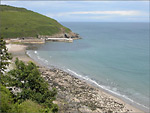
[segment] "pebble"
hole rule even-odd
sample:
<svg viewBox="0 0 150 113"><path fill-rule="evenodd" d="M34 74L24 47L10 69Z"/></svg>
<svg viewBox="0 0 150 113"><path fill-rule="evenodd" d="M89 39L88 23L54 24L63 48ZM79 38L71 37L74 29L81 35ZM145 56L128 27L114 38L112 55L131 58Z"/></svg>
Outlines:
<svg viewBox="0 0 150 113"><path fill-rule="evenodd" d="M118 113L118 111L125 111L128 113L132 110L125 109L125 105L121 103L102 93L100 93L101 91L96 89L89 85L85 82L59 69L53 68L55 69L46 70L43 68L39 71L41 71L43 78L45 78L45 80L49 81L49 84L55 86L58 92L58 99L60 95L60 97L67 101L69 106L73 106L71 108L69 107L66 109L70 110L74 110L78 111L83 112L90 111L90 113L105 112L113 111L114 113ZM77 108L78 105L78 109Z"/></svg>

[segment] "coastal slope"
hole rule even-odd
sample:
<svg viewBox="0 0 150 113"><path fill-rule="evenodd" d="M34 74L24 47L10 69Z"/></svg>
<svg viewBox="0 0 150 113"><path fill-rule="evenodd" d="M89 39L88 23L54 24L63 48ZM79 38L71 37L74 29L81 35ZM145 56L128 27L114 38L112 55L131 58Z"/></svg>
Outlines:
<svg viewBox="0 0 150 113"><path fill-rule="evenodd" d="M45 35L50 36L58 34L67 33L72 33L70 29L65 27L55 20L46 16L43 15L24 8L19 8L11 6L5 5L0 5L0 20L1 24L0 33L3 38L10 38L27 37L36 37L39 35Z"/></svg>

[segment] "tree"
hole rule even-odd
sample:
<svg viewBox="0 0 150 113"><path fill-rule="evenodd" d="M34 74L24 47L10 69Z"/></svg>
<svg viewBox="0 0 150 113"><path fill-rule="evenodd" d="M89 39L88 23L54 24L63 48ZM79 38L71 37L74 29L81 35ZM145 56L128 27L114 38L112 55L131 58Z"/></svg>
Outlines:
<svg viewBox="0 0 150 113"><path fill-rule="evenodd" d="M11 92L4 86L1 84L0 85L1 86L0 89L1 95L0 104L1 102L0 107L0 113L44 113L45 111L49 111L48 110L44 108L44 107L37 103L31 100L26 100L22 103L21 104L17 103L14 103ZM52 110L53 110L54 113L55 108L54 110L54 106ZM56 105L56 109L57 111L57 107Z"/></svg>
<svg viewBox="0 0 150 113"><path fill-rule="evenodd" d="M17 59L16 58L15 64L15 68L12 70L8 72L9 73L5 75L5 78L7 78L7 79L3 79L4 82L3 82L5 86L14 87L20 88L21 90L22 91L17 94L18 95L14 95L14 101L19 103L20 104L26 100L32 100L45 107L46 108L50 109L53 112L57 112L58 110L58 106L54 104L53 105L53 100L55 100L55 97L57 93L56 89L54 88L51 90L49 90L48 85L48 83L42 78L40 73L36 65L32 62L28 62L28 64L26 64L22 61L20 61Z"/></svg>
<svg viewBox="0 0 150 113"><path fill-rule="evenodd" d="M6 113L10 112L11 108L12 110L13 103L13 99L11 98L11 94L9 90L1 84L0 85L1 98L0 101L1 105L0 106L0 113Z"/></svg>
<svg viewBox="0 0 150 113"><path fill-rule="evenodd" d="M8 61L12 59L12 57L10 53L8 53L8 51L5 44L7 43L2 39L4 38L0 38L0 75L2 75L5 71L6 70L8 65L9 65L10 61Z"/></svg>
<svg viewBox="0 0 150 113"><path fill-rule="evenodd" d="M26 64L22 61L18 61L20 60L16 59L14 69L9 71L8 73L3 74L7 68L7 67L9 64L12 57L10 53L9 54L5 44L7 43L1 38L0 41L0 76L1 74L0 83L0 88L1 96L0 101L1 105L0 108L0 112L5 113L18 113L22 112L43 113L43 112L47 113L52 112L54 113L58 111L58 106L55 104L53 104L53 100L55 100L55 97L57 93L56 89L54 89L50 91L48 87L48 83L42 78L40 73L37 67L33 62L28 62L30 63ZM13 91L11 92L6 88L7 86L12 87L18 88L22 89L17 94L17 95L12 93ZM24 109L24 105L25 107L27 109ZM31 101L26 101L26 100L30 100Z"/></svg>

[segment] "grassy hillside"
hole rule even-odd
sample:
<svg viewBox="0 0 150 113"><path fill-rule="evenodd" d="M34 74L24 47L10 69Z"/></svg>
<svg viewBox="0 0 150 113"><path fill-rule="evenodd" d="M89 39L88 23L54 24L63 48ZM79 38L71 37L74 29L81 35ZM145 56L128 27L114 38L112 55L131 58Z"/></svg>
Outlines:
<svg viewBox="0 0 150 113"><path fill-rule="evenodd" d="M67 28L63 26L55 20L53 19L40 14L23 8L18 8L10 6L2 5L0 5L0 35L5 38L9 38L24 37L35 37L38 35L51 35L64 32L70 32L70 29Z"/></svg>

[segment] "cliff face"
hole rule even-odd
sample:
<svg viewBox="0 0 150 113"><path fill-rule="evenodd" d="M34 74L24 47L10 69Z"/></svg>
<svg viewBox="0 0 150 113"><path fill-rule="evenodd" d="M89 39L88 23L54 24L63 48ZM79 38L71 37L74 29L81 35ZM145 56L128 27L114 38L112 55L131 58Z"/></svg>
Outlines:
<svg viewBox="0 0 150 113"><path fill-rule="evenodd" d="M57 34L62 34L66 33L70 34L71 32L71 30L70 29L65 27L59 23L55 20L53 19L40 14L23 8L11 7L13 6L0 5L0 23L1 21L0 35L4 38L10 38L27 37L36 37L39 35L46 35L51 36Z"/></svg>
<svg viewBox="0 0 150 113"><path fill-rule="evenodd" d="M74 33L70 31L69 33L59 33L49 36L51 35L38 35L38 38L69 38L76 39L80 39L82 38L78 35L80 34Z"/></svg>

